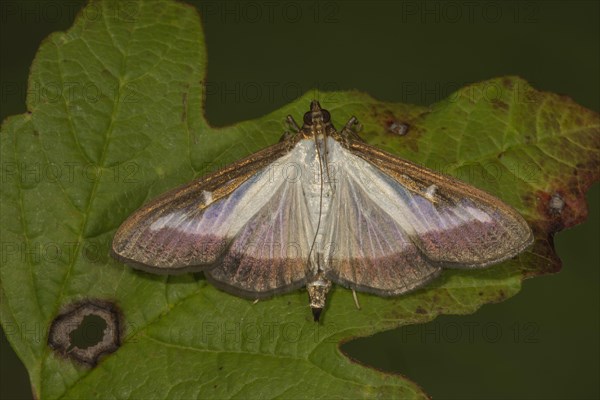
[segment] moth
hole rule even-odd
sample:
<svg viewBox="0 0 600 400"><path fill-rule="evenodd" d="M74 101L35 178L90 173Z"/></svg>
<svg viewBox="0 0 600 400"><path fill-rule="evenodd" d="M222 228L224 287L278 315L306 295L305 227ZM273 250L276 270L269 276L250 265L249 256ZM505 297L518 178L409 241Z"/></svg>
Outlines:
<svg viewBox="0 0 600 400"><path fill-rule="evenodd" d="M384 296L397 296L421 287L439 275L443 268L477 269L512 258L533 243L532 231L524 220L514 209L487 193L458 180L399 158L365 143L356 132L357 120L353 116L339 133L332 123L330 113L313 100L301 127L288 115L290 131L285 133L279 142L235 163L166 193L138 209L117 230L112 245L113 257L133 267L154 273L170 274L203 271L208 281L228 293L251 299L260 299L306 287L314 319L318 321L332 283L354 290Z"/></svg>

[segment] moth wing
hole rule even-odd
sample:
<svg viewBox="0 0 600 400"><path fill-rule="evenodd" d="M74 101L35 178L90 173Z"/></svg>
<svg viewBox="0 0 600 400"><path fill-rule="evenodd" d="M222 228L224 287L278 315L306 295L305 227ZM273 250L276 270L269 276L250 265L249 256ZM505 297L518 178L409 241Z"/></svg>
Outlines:
<svg viewBox="0 0 600 400"><path fill-rule="evenodd" d="M285 181L272 195L264 206L255 214L248 221L238 232L224 256L219 266L205 272L207 279L216 286L239 296L251 298L262 298L299 288L305 285L309 274L308 269L309 239L314 235L301 183L297 181Z"/></svg>
<svg viewBox="0 0 600 400"><path fill-rule="evenodd" d="M328 260L327 276L335 282L359 289L385 295L399 294L423 285L438 273L440 267L479 268L513 257L532 243L533 235L528 225L516 211L491 195L457 180L418 166L360 142L351 141L347 150L336 142L330 148L337 168L335 178L336 197L333 201L326 238L332 245L332 250L325 256ZM336 219L336 215L344 216Z"/></svg>
<svg viewBox="0 0 600 400"><path fill-rule="evenodd" d="M440 266L429 261L411 239L410 235L406 233L401 224L389 216L386 211L372 200L367 188L344 171L340 171L335 181L335 192L327 219L322 256L325 276L332 281L346 287L380 295L398 295L420 287L436 277L441 270Z"/></svg>
<svg viewBox="0 0 600 400"><path fill-rule="evenodd" d="M166 193L140 208L125 221L116 232L112 245L112 253L116 259L134 267L156 273L177 273L200 270L216 263L227 249L233 239L249 219L260 210L283 183L283 179L271 179L269 167L273 162L285 158L289 153L289 143L283 142L267 148L243 160Z"/></svg>
<svg viewBox="0 0 600 400"><path fill-rule="evenodd" d="M362 171L366 173L361 179L376 177L384 185L373 185L371 198L392 202L387 211L401 222L414 241L430 260L444 263L447 267L468 268L483 267L513 257L529 246L533 241L532 231L521 215L514 209L493 196L485 192L458 180L393 156L363 143L352 143L350 149L354 154L364 160Z"/></svg>

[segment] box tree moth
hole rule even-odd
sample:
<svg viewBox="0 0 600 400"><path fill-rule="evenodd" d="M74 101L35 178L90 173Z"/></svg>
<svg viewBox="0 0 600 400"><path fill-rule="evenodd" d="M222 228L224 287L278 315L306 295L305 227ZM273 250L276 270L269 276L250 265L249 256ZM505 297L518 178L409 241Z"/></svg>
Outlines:
<svg viewBox="0 0 600 400"><path fill-rule="evenodd" d="M443 268L482 268L515 256L532 243L533 235L528 225L516 211L493 196L460 181L396 157L365 143L355 131L356 118L352 117L341 131L334 129L329 112L313 100L300 128L289 115L290 132L286 132L279 142L233 164L166 193L140 208L123 223L116 233L112 245L113 256L126 264L149 272L171 274L203 270L208 281L228 293L247 298L260 299L306 286L314 319L318 321L332 282L353 290L384 296L400 295L421 287L439 275Z"/></svg>

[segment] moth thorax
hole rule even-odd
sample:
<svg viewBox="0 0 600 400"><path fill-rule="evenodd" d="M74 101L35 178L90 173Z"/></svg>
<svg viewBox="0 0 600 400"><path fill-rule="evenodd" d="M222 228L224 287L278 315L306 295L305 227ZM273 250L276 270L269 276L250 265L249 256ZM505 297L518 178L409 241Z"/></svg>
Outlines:
<svg viewBox="0 0 600 400"><path fill-rule="evenodd" d="M320 272L315 275L312 281L308 282L306 287L309 295L310 306L312 310L314 319L315 321L319 321L319 319L321 312L325 306L326 302L327 295L332 285L330 281L323 277L322 273Z"/></svg>

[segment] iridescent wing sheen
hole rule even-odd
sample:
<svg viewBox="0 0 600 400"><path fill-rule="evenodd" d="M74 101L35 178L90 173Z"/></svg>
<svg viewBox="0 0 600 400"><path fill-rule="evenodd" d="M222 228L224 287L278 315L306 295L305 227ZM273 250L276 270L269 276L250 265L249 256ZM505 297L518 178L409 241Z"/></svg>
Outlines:
<svg viewBox="0 0 600 400"><path fill-rule="evenodd" d="M325 239L330 250L324 254L326 276L333 281L348 287L381 295L397 295L422 286L438 274L442 267L467 268L479 268L513 257L533 242L531 229L517 212L491 195L459 181L400 159L360 142L350 141L347 148L333 140L329 146L331 162L336 164L335 193L327 219Z"/></svg>

